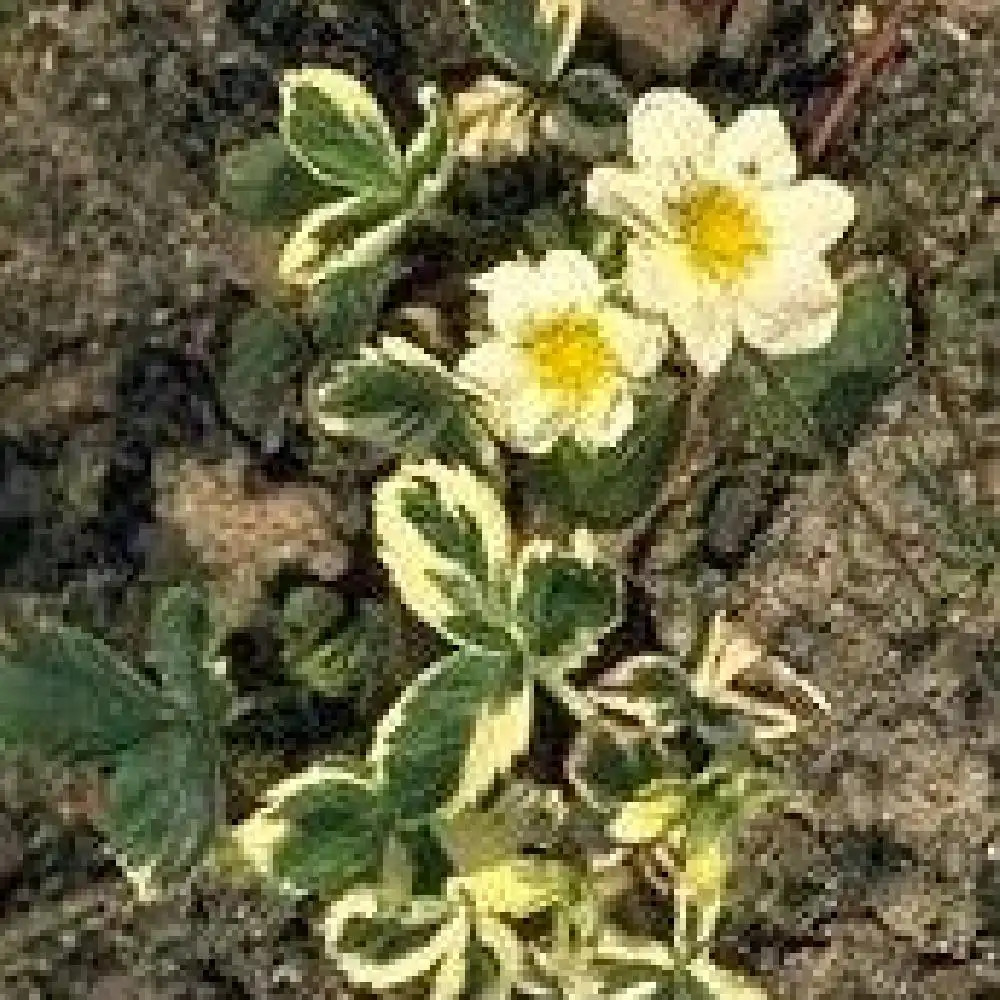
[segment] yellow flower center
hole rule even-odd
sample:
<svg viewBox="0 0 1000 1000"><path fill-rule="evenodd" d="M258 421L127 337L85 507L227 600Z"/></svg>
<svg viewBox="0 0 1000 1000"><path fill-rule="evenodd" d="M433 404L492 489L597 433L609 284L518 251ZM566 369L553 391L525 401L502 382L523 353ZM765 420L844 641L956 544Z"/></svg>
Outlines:
<svg viewBox="0 0 1000 1000"><path fill-rule="evenodd" d="M687 191L679 202L671 206L672 220L693 268L716 281L731 282L744 273L753 261L765 255L767 251L765 226L757 210L743 195L727 186L716 183L697 183Z"/></svg>
<svg viewBox="0 0 1000 1000"><path fill-rule="evenodd" d="M536 377L544 390L558 396L565 405L576 408L590 400L621 371L619 360L602 335L599 318L595 315L573 310L529 322L522 338L522 345Z"/></svg>

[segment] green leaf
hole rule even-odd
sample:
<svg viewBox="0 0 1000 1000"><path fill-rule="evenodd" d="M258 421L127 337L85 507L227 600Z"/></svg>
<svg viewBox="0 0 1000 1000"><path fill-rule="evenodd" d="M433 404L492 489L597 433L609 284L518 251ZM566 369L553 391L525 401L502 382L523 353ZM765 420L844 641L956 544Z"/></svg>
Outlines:
<svg viewBox="0 0 1000 1000"><path fill-rule="evenodd" d="M94 763L111 768L106 805L98 819L132 882L144 893L159 886L163 879L187 874L215 834L223 802L219 780L222 757L221 728L229 709L229 690L211 670L211 624L204 594L195 587L184 585L167 590L157 601L150 628L149 668L157 673L158 684L132 669L96 638L67 626L45 625L24 635L7 653L0 667L3 696L0 712L0 739L6 744L35 747L52 758L70 764Z"/></svg>
<svg viewBox="0 0 1000 1000"><path fill-rule="evenodd" d="M327 641L337 632L337 624L344 615L345 605L343 597L338 593L320 585L307 584L293 589L283 601L278 628L282 643L282 658L291 665L297 662Z"/></svg>
<svg viewBox="0 0 1000 1000"><path fill-rule="evenodd" d="M39 630L26 633L12 649L3 650L0 668L0 743L8 748L31 747L66 763L104 762L153 733L164 721L164 708L158 687L131 669L116 653L95 637L77 629L57 624L44 624Z"/></svg>
<svg viewBox="0 0 1000 1000"><path fill-rule="evenodd" d="M674 1000L725 1000L725 995L717 993L707 984L686 969L679 969L670 975L669 993L662 994L670 997ZM730 1000L736 1000L735 996Z"/></svg>
<svg viewBox="0 0 1000 1000"><path fill-rule="evenodd" d="M313 290L345 271L353 272L381 266L397 243L416 212L416 206L407 202L400 193L386 193L375 191L345 197L319 205L301 219L285 244L278 262L279 277L287 283Z"/></svg>
<svg viewBox="0 0 1000 1000"><path fill-rule="evenodd" d="M402 492L400 509L402 516L417 528L431 546L445 558L462 566L471 577L485 589L489 583L489 566L483 538L472 514L463 507L445 507L437 484L427 479L419 479Z"/></svg>
<svg viewBox="0 0 1000 1000"><path fill-rule="evenodd" d="M621 583L617 571L610 565L574 551L560 552L548 543L531 543L522 551L515 582L515 615L523 633L527 650L536 657L567 655L582 657L592 650L597 639L617 624L621 615Z"/></svg>
<svg viewBox="0 0 1000 1000"><path fill-rule="evenodd" d="M461 649L441 660L415 680L379 724L369 758L380 770L382 801L403 823L421 819L452 803L458 795L469 798L509 769L514 759L527 750L528 714L519 708L525 696L525 679L522 663L500 654ZM467 786L470 780L478 787L474 791ZM494 739L485 741L485 733L491 733Z"/></svg>
<svg viewBox="0 0 1000 1000"><path fill-rule="evenodd" d="M229 690L213 670L211 660L214 656L211 611L207 594L201 589L188 583L170 589L158 599L152 614L147 661L159 676L164 695L193 719L214 718L221 721L229 705Z"/></svg>
<svg viewBox="0 0 1000 1000"><path fill-rule="evenodd" d="M393 134L376 101L361 82L338 70L325 68L306 68L287 72L281 85L281 132L293 155L319 180L344 192L397 191L402 177L402 158Z"/></svg>
<svg viewBox="0 0 1000 1000"><path fill-rule="evenodd" d="M583 0L464 0L475 32L489 55L529 82L539 84L555 79L562 70L579 34L583 12Z"/></svg>
<svg viewBox="0 0 1000 1000"><path fill-rule="evenodd" d="M340 780L330 780L309 786L282 804L279 815L289 823L289 831L277 847L274 857L274 871L277 876L305 890L317 893L326 898L334 897L362 881L370 881L375 875L382 856L384 838L391 830L383 823L378 801L367 785Z"/></svg>
<svg viewBox="0 0 1000 1000"><path fill-rule="evenodd" d="M249 223L284 228L329 197L329 188L317 180L295 159L280 136L276 134L268 134L230 152L221 160L219 172L219 197L223 204L238 217Z"/></svg>
<svg viewBox="0 0 1000 1000"><path fill-rule="evenodd" d="M638 403L639 410L634 423L616 447L590 453L572 440L562 439L548 454L533 462L525 473L527 489L566 524L586 523L596 529L617 529L623 527L647 510L654 500L680 441L687 411L681 400L657 393Z"/></svg>
<svg viewBox="0 0 1000 1000"><path fill-rule="evenodd" d="M394 475L380 482L375 491L373 509L379 557L388 570L406 606L451 642L483 644L479 636L507 630L507 601L510 547L510 534L505 511L497 492L463 466L450 466L429 460L401 466Z"/></svg>
<svg viewBox="0 0 1000 1000"><path fill-rule="evenodd" d="M623 154L627 146L627 132L628 112L631 102L630 96L621 81L605 67L599 65L575 68L564 75L558 84L561 101L549 110L547 122L547 131L550 138L573 154L592 162L615 158Z"/></svg>
<svg viewBox="0 0 1000 1000"><path fill-rule="evenodd" d="M229 415L240 428L260 441L283 428L294 393L294 379L301 366L307 348L301 333L290 320L274 309L256 308L240 316L233 329L220 388L221 401Z"/></svg>
<svg viewBox="0 0 1000 1000"><path fill-rule="evenodd" d="M421 89L419 100L426 113L424 124L407 149L404 159L407 190L416 198L426 198L430 193L439 191L450 176L453 165L452 147L453 137L445 100L433 85L428 85Z"/></svg>
<svg viewBox="0 0 1000 1000"><path fill-rule="evenodd" d="M404 638L407 632L397 606L388 602L362 600L357 616L344 622L342 614L331 607L330 594L324 591L318 603L308 609L301 606L311 588L301 588L294 594L302 595L295 610L286 605L282 623L286 638L285 656L291 673L315 690L333 698L353 696L363 703L381 682L394 675L405 660ZM299 634L292 638L293 629Z"/></svg>
<svg viewBox="0 0 1000 1000"><path fill-rule="evenodd" d="M891 383L907 356L908 342L908 324L904 305L886 282L874 276L855 281L845 293L840 320L834 338L824 351L829 352L819 361L828 365L833 375L812 404L813 413L823 439L828 446L837 447L850 441L852 429L858 427L880 395Z"/></svg>
<svg viewBox="0 0 1000 1000"><path fill-rule="evenodd" d="M760 440L777 449L807 456L818 445L833 449L849 444L881 393L887 389L907 355L908 327L904 306L883 278L873 275L858 279L844 291L839 321L831 342L818 350L767 360L745 349L735 351L720 374L717 394L721 421L734 420L745 438Z"/></svg>
<svg viewBox="0 0 1000 1000"><path fill-rule="evenodd" d="M329 434L365 439L407 459L434 457L447 461L456 461L482 471L489 471L495 454L485 431L473 415L473 404L450 377L446 369L431 356L397 338L384 338L379 347L363 349L361 357L333 365L328 375L318 381L314 410L318 423Z"/></svg>
<svg viewBox="0 0 1000 1000"><path fill-rule="evenodd" d="M373 891L362 889L346 895L328 907L323 927L327 952L334 958L348 982L355 986L382 993L432 975L446 963L452 963L465 954L469 941L469 923L465 910L445 900L423 897L413 899L402 905L390 906Z"/></svg>
<svg viewBox="0 0 1000 1000"><path fill-rule="evenodd" d="M680 997L687 997L691 1000L767 1000L768 994L760 987L741 975L722 968L706 957L701 956L692 960L683 974L683 988L676 995Z"/></svg>
<svg viewBox="0 0 1000 1000"><path fill-rule="evenodd" d="M222 748L217 732L196 722L190 726L180 725L164 730L124 751L119 757L109 786L109 803L99 821L125 869L132 874L146 869L155 885L171 878L185 877L204 854L224 823L224 792L221 780Z"/></svg>
<svg viewBox="0 0 1000 1000"><path fill-rule="evenodd" d="M613 739L606 730L582 733L578 736L569 767L571 782L589 805L602 811L612 810L622 803L631 800L654 781L670 776L662 754L662 748L650 738L633 739L623 742Z"/></svg>
<svg viewBox="0 0 1000 1000"><path fill-rule="evenodd" d="M374 327L387 289L398 273L399 265L395 257L390 254L370 264L341 270L329 276L316 287L315 302L316 321L313 330L313 338L321 358L325 360L338 360L359 350L368 334Z"/></svg>

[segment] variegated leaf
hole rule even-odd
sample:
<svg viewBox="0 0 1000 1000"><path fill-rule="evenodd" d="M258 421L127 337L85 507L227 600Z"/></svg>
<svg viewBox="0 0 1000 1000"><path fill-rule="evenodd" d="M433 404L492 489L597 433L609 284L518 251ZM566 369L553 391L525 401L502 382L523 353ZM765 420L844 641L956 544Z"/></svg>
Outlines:
<svg viewBox="0 0 1000 1000"><path fill-rule="evenodd" d="M407 149L404 158L405 186L420 207L426 206L440 194L450 179L457 161L457 136L444 98L433 85L427 85L420 90L419 99L426 115L423 125Z"/></svg>
<svg viewBox="0 0 1000 1000"><path fill-rule="evenodd" d="M526 749L530 701L524 694L526 684L522 665L506 655L462 648L431 667L412 683L379 723L368 759L379 773L381 795L386 809L404 823L420 820L443 808L448 813L454 800L470 804L498 777L508 771L515 758ZM487 732L496 739L491 745L484 739Z"/></svg>
<svg viewBox="0 0 1000 1000"><path fill-rule="evenodd" d="M477 914L523 919L547 909L568 897L572 884L569 870L562 862L533 858L517 858L492 865L460 878L462 889L471 899Z"/></svg>
<svg viewBox="0 0 1000 1000"><path fill-rule="evenodd" d="M373 873L382 859L382 833L389 834L382 825L372 785L364 776L344 766L320 763L289 777L265 793L265 805L236 827L232 835L241 855L264 875L305 890L327 894L338 893Z"/></svg>
<svg viewBox="0 0 1000 1000"><path fill-rule="evenodd" d="M706 957L699 957L692 960L688 966L687 971L696 981L706 987L712 1000L768 1000L768 995L763 989L737 974L721 968Z"/></svg>
<svg viewBox="0 0 1000 1000"><path fill-rule="evenodd" d="M495 594L508 577L510 538L505 510L493 490L464 467L451 467L431 460L403 465L397 473L378 484L374 499L374 525L379 555L409 608L449 640L480 648L501 649L508 645L505 619Z"/></svg>
<svg viewBox="0 0 1000 1000"><path fill-rule="evenodd" d="M577 40L583 18L584 0L464 0L474 30L488 54L526 80L537 84L553 80L561 73Z"/></svg>
<svg viewBox="0 0 1000 1000"><path fill-rule="evenodd" d="M412 461L424 458L459 461L486 471L495 462L495 451L482 425L476 420L472 402L437 360L399 337L385 337L377 347L365 347L358 358L338 362L317 379L312 395L312 409L316 421L325 432L334 436L348 436L368 440Z"/></svg>
<svg viewBox="0 0 1000 1000"><path fill-rule="evenodd" d="M619 809L610 827L610 837L621 843L650 843L660 840L666 833L683 820L688 803L687 784L679 779L658 779L643 788Z"/></svg>
<svg viewBox="0 0 1000 1000"><path fill-rule="evenodd" d="M511 761L528 753L534 688L529 684L525 684L506 701L497 704L490 702L483 705L474 725L462 769L459 787L448 803L447 810L451 815L475 805L481 796L490 789L498 776L508 771Z"/></svg>
<svg viewBox="0 0 1000 1000"><path fill-rule="evenodd" d="M387 191L398 189L403 177L403 160L394 136L377 102L360 81L341 71L328 68L304 68L286 72L280 87L282 136L293 154L316 178L344 192Z"/></svg>
<svg viewBox="0 0 1000 1000"><path fill-rule="evenodd" d="M372 890L360 890L345 895L327 910L323 923L323 933L327 952L352 985L379 991L394 989L433 975L449 957L464 954L468 946L470 927L466 909L444 900L418 898L403 907L390 907Z"/></svg>
<svg viewBox="0 0 1000 1000"><path fill-rule="evenodd" d="M302 219L284 247L278 265L279 277L289 284L311 288L348 270L367 268L384 258L399 239L413 216L401 195L375 192L351 196L316 207Z"/></svg>
<svg viewBox="0 0 1000 1000"><path fill-rule="evenodd" d="M332 771L327 777L300 788L276 807L276 812L288 826L274 853L274 872L281 881L327 897L339 893L373 877L381 862L383 838L389 833L381 808L381 802L372 784L347 772Z"/></svg>
<svg viewBox="0 0 1000 1000"><path fill-rule="evenodd" d="M620 622L622 611L622 587L619 572L598 557L591 538L586 531L580 530L574 534L572 545L564 551L549 541L535 541L526 546L519 555L514 581L513 606L527 652L538 658L560 658L570 670L595 649L597 640Z"/></svg>

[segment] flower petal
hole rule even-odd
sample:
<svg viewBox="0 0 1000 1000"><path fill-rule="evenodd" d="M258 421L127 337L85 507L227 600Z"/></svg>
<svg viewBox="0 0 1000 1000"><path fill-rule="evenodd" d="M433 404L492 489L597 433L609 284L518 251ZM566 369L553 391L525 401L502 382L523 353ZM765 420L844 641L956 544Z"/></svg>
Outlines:
<svg viewBox="0 0 1000 1000"><path fill-rule="evenodd" d="M737 317L738 326L747 343L775 356L820 347L830 339L836 326L839 301L839 289L830 272L829 266L819 257L800 256L784 253L773 258L742 288Z"/></svg>
<svg viewBox="0 0 1000 1000"><path fill-rule="evenodd" d="M634 408L632 396L627 387L623 385L610 405L596 405L579 415L574 422L574 435L581 444L594 448L605 448L617 445L621 438L634 421Z"/></svg>
<svg viewBox="0 0 1000 1000"><path fill-rule="evenodd" d="M588 206L596 213L610 218L621 219L632 231L646 231L651 221L656 226L665 226L662 216L662 204L665 196L663 183L657 174L649 170L602 166L591 171L587 186Z"/></svg>
<svg viewBox="0 0 1000 1000"><path fill-rule="evenodd" d="M655 89L644 94L633 107L629 117L629 141L632 160L641 168L650 170L664 185L662 197L672 197L691 176L692 170L708 156L717 133L717 124L712 114L694 98L680 89Z"/></svg>
<svg viewBox="0 0 1000 1000"><path fill-rule="evenodd" d="M798 172L798 158L789 133L776 109L751 109L744 112L718 135L713 151L711 169L713 176L721 180L736 181L757 178L765 187L791 184Z"/></svg>
<svg viewBox="0 0 1000 1000"><path fill-rule="evenodd" d="M856 215L855 198L848 188L828 178L811 178L784 188L765 190L760 193L760 206L779 252L821 254L840 238L850 226Z"/></svg>
<svg viewBox="0 0 1000 1000"><path fill-rule="evenodd" d="M597 266L584 254L576 250L565 248L558 248L550 251L537 266L537 271L545 287L550 292L553 305L587 305L600 301L604 291L602 280Z"/></svg>
<svg viewBox="0 0 1000 1000"><path fill-rule="evenodd" d="M619 309L607 308L601 314L601 330L618 356L625 372L635 378L647 378L657 370L667 349L669 333L663 324L636 316Z"/></svg>
<svg viewBox="0 0 1000 1000"><path fill-rule="evenodd" d="M757 347L768 355L779 356L817 349L828 343L835 332L839 316L839 309L835 307L820 313L804 312L797 315L783 317L781 323L775 323L769 327L759 327L754 335L744 332L747 343ZM761 329L766 330L765 334L761 336Z"/></svg>
<svg viewBox="0 0 1000 1000"><path fill-rule="evenodd" d="M526 318L538 313L559 312L573 308L594 309L603 295L603 285L596 265L580 252L567 249L558 249L549 252L537 265L527 260L507 261L472 280L472 287L488 296L487 312L490 324L500 336L510 340L515 340Z"/></svg>
<svg viewBox="0 0 1000 1000"><path fill-rule="evenodd" d="M472 393L484 401L487 421L499 436L508 440L521 450L536 454L548 451L559 432L553 406L532 380L516 347L500 339L492 339L474 347L465 354L456 367L456 374Z"/></svg>
<svg viewBox="0 0 1000 1000"><path fill-rule="evenodd" d="M473 278L470 282L473 289L487 296L487 318L492 329L503 338L515 339L523 323L532 312L535 300L544 294L544 288L538 278L536 269L530 261L520 259L500 263L490 270Z"/></svg>
<svg viewBox="0 0 1000 1000"><path fill-rule="evenodd" d="M733 347L735 307L725 292L713 283L699 280L692 274L681 248L671 244L656 245L635 243L629 245L629 257L625 275L626 286L638 306L664 315L696 366L703 374L710 375L719 370Z"/></svg>

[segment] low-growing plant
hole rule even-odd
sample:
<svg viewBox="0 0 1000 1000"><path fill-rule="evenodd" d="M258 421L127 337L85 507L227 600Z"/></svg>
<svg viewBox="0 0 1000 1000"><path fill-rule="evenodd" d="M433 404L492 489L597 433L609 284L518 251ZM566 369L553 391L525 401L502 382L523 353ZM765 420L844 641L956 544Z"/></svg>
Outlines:
<svg viewBox="0 0 1000 1000"><path fill-rule="evenodd" d="M370 504L374 551L405 611L436 636L441 654L421 664L373 725L364 755L326 757L264 792L263 805L231 830L217 814L226 729L240 713L209 623L209 600L190 585L170 590L156 607L148 664L130 667L94 637L58 624L9 636L0 663L0 742L95 771L102 793L96 816L134 885L147 897L196 864L236 859L279 889L311 898L328 957L351 985L380 994L419 988L435 1000L521 996L603 1000L680 997L753 1000L764 990L712 960L713 937L728 903L733 855L743 824L784 794L768 748L796 733L800 711L761 690L790 691L822 713L828 700L723 612L697 621L689 648L616 656L614 640L626 619L627 545L670 487L670 473L690 450L696 417L776 450L840 452L904 362L908 328L898 295L872 268L842 289L825 257L855 216L853 195L834 180L801 177L798 154L776 109L748 109L723 126L704 105L677 88L655 88L632 102L608 72L570 65L583 17L582 0L465 0L470 25L498 70L456 96L422 89L423 126L404 150L370 91L346 73L316 66L287 72L282 82L280 130L231 156L223 167L224 196L245 215L282 232L279 278L305 295L314 315L302 324L284 307L263 307L237 325L222 393L237 424L262 439L286 416L291 382L306 373L308 418L318 435L373 445L386 460ZM458 159L528 153L546 138L593 162L580 202L605 254L558 244L536 259L517 256L469 279L485 310L448 359L399 335L368 342L403 233L442 200ZM405 635L407 624L381 599L367 598L354 619L327 589L302 587L287 598L280 616L288 674L331 698L361 698L387 635ZM655 895L655 913L637 913L632 901L641 882Z"/></svg>

